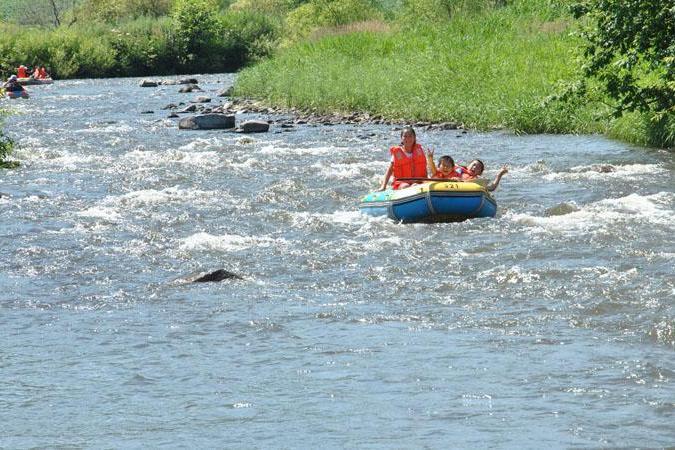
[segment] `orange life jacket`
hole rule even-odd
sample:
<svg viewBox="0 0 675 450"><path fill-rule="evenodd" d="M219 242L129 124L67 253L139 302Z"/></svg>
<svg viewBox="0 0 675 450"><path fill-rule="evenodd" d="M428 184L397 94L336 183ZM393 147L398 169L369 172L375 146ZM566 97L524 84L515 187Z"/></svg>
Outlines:
<svg viewBox="0 0 675 450"><path fill-rule="evenodd" d="M394 182L399 178L412 178L421 177L423 178L427 176L426 167L426 158L423 150L420 144L416 144L413 148L412 157L408 157L401 146L395 146L390 148L390 152L394 158L393 163L393 170Z"/></svg>
<svg viewBox="0 0 675 450"><path fill-rule="evenodd" d="M17 77L20 78L28 78L28 76L26 72L26 68L22 66L17 69Z"/></svg>
<svg viewBox="0 0 675 450"><path fill-rule="evenodd" d="M49 78L49 76L47 72L46 73L46 69L42 68L39 71L39 78L44 79Z"/></svg>
<svg viewBox="0 0 675 450"><path fill-rule="evenodd" d="M433 178L447 179L454 178L459 178L460 176L454 169L451 171L446 175L444 175L441 171L437 169L433 176Z"/></svg>

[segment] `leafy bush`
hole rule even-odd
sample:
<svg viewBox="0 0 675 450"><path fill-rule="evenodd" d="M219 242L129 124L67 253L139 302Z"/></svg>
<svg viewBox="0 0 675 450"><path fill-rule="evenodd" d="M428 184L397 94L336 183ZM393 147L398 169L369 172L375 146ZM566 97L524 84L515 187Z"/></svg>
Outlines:
<svg viewBox="0 0 675 450"><path fill-rule="evenodd" d="M13 146L13 141L8 137L3 134L0 129L0 168L10 168L18 166L18 162L6 161L6 159L10 154L12 150ZM0 110L0 115L2 112Z"/></svg>
<svg viewBox="0 0 675 450"><path fill-rule="evenodd" d="M216 13L217 6L214 0L183 0L176 3L171 13L174 23L175 40L178 47L178 52L182 65L203 65L209 62L208 50L216 45L217 38L223 34L223 30Z"/></svg>
<svg viewBox="0 0 675 450"><path fill-rule="evenodd" d="M586 61L583 67L585 78L598 81L608 95L615 100L614 116L619 118L626 113L639 112L643 118L649 119L645 129L650 138L662 145L674 146L673 127L675 120L675 35L674 7L672 1L652 0L639 0L628 2L624 0L586 0L574 4L572 9L577 17L586 17L588 25L583 32L586 42L584 52Z"/></svg>
<svg viewBox="0 0 675 450"><path fill-rule="evenodd" d="M280 22L267 15L250 11L234 11L224 15L221 20L224 31L232 35L237 43L236 48L238 54L234 55L240 62L234 67L240 67L252 61L258 60L272 53L278 44L280 29Z"/></svg>

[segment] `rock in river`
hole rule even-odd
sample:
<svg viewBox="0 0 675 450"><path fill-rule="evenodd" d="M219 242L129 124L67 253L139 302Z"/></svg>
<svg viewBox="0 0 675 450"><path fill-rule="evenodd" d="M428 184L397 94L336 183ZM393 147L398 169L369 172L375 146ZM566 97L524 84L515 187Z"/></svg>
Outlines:
<svg viewBox="0 0 675 450"><path fill-rule="evenodd" d="M218 129L226 129L235 127L235 115L215 114L211 114L206 114L187 117L180 120L179 125L179 129L201 130Z"/></svg>
<svg viewBox="0 0 675 450"><path fill-rule="evenodd" d="M242 280L243 278L238 275L223 269L219 269L213 272L208 273L200 277L195 279L194 282L217 282L228 279L233 279Z"/></svg>
<svg viewBox="0 0 675 450"><path fill-rule="evenodd" d="M257 120L249 120L241 123L237 131L244 133L248 133L265 132L269 131L269 123L265 121Z"/></svg>
<svg viewBox="0 0 675 450"><path fill-rule="evenodd" d="M139 85L141 87L157 87L158 85L159 84L155 81L149 80L142 80Z"/></svg>

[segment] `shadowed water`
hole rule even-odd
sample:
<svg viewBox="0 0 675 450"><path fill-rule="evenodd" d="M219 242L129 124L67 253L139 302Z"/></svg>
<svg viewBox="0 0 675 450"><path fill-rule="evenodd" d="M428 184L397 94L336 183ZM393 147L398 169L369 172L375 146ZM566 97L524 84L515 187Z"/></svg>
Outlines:
<svg viewBox="0 0 675 450"><path fill-rule="evenodd" d="M258 448L422 448L661 447L675 444L675 192L675 163L671 152L637 148L595 136L522 136L418 130L418 141L464 163L477 156L485 161L490 178L504 162L511 168L497 192L498 217L450 224L404 225L359 214L358 197L375 188L387 168L387 148L399 140L391 126L298 126L286 132L273 125L271 133L246 136L226 131L181 131L160 107L204 94L178 94L178 86L139 88L137 79L67 81L31 88L31 99L1 103L13 110L4 127L17 143L18 170L0 170L0 446L9 448L182 446ZM220 267L243 276L244 280L191 284L185 280ZM231 75L198 77L209 96L232 83ZM238 119L262 117L243 113Z"/></svg>

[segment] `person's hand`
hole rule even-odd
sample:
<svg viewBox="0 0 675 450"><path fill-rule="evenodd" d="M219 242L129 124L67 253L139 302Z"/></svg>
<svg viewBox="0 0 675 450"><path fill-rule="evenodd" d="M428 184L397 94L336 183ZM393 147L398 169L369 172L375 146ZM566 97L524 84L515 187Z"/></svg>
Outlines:
<svg viewBox="0 0 675 450"><path fill-rule="evenodd" d="M504 175L504 174L508 173L508 168L505 164L500 170L499 173L500 175Z"/></svg>
<svg viewBox="0 0 675 450"><path fill-rule="evenodd" d="M433 159L435 150L433 148L429 148L425 150L425 151L427 158Z"/></svg>

